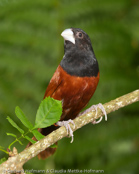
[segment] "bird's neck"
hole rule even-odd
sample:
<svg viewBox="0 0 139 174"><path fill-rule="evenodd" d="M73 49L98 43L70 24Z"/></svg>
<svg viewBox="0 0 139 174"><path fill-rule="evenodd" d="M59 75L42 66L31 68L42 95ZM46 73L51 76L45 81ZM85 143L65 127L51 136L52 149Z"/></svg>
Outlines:
<svg viewBox="0 0 139 174"><path fill-rule="evenodd" d="M71 50L69 51L65 51L65 54L60 64L63 69L69 74L75 76L84 77L88 77L97 76L99 71L98 63L96 59L93 51L92 50L85 52L83 50L79 52L78 50Z"/></svg>

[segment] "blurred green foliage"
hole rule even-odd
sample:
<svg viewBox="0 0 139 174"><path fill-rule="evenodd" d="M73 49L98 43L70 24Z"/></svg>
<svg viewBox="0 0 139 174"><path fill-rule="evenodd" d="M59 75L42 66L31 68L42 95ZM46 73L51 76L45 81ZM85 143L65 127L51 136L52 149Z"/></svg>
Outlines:
<svg viewBox="0 0 139 174"><path fill-rule="evenodd" d="M63 46L63 39L60 35L63 30L67 28L74 27L81 28L90 36L95 53L99 63L100 71L100 81L96 92L88 106L100 102L104 103L124 94L139 88L139 0L119 0L115 1L105 0L63 0L59 1L55 0L48 1L44 0L0 0L0 121L0 146L8 147L13 138L6 136L6 132L12 132L17 133L8 122L6 119L7 114L15 120L14 110L17 105L21 107L25 113L29 116L29 120L33 121L39 104L43 98L46 88L50 80L64 53ZM118 174L139 174L139 104L136 103L110 114L107 121L94 126L90 124L75 132L75 141L70 145L70 140L66 138L60 141L56 154L44 161L39 161L37 157L29 161L24 167L26 169L78 169L94 169L103 170L109 174L113 173ZM21 151L26 148L17 144L17 148ZM5 157L4 153L0 152L0 158ZM21 123L17 118L16 122L22 127Z"/></svg>

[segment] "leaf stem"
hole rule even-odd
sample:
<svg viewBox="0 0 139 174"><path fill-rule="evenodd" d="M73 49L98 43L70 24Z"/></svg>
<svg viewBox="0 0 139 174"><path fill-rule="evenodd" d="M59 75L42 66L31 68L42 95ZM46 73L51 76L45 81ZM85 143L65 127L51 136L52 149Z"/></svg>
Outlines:
<svg viewBox="0 0 139 174"><path fill-rule="evenodd" d="M8 146L8 150L9 148L11 151L11 146L18 141L17 138Z"/></svg>
<svg viewBox="0 0 139 174"><path fill-rule="evenodd" d="M11 151L11 147L14 143L19 142L21 141L18 141L22 138L24 138L27 134L31 132L32 133L31 129L30 131L29 129L27 132L23 134L18 138L15 139L8 147Z"/></svg>
<svg viewBox="0 0 139 174"><path fill-rule="evenodd" d="M7 154L9 154L6 150L2 149L0 149L0 151L2 151L6 153Z"/></svg>

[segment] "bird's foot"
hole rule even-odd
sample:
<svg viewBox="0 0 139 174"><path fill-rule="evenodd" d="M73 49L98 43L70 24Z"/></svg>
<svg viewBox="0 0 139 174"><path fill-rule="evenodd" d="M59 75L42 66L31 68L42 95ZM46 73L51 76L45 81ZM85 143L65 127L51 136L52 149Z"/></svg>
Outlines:
<svg viewBox="0 0 139 174"><path fill-rule="evenodd" d="M91 110L93 110L93 108L96 112L96 116L97 114L97 110L98 108L101 109L101 110L103 113L105 117L105 121L107 121L107 114L105 110L105 109L101 103L99 103L99 104L91 106ZM95 119L92 123L94 124L97 124L101 122L103 117L100 117L99 120L96 121Z"/></svg>
<svg viewBox="0 0 139 174"><path fill-rule="evenodd" d="M101 103L100 103L96 105L93 105L88 109L79 114L79 116L83 114L85 114L93 110L97 111L96 112L96 116L97 114L98 107L100 110L101 108L101 110L105 116L105 121L107 121L107 114L105 110L105 109ZM94 124L97 124L101 122L103 117L100 117L99 120L96 121L95 119L92 123Z"/></svg>
<svg viewBox="0 0 139 174"><path fill-rule="evenodd" d="M69 134L69 137L71 137L71 142L69 143L72 143L74 138L73 132L69 124L69 123L73 124L73 125L75 129L75 125L73 121L73 120L70 119L66 121L58 121L56 124L56 125L61 126L65 126L66 129L68 134Z"/></svg>

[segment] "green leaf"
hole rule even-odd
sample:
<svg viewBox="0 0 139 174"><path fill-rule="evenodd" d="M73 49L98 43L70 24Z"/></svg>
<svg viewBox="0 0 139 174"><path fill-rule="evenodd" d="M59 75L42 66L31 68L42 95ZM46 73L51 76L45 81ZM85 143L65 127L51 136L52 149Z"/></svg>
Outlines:
<svg viewBox="0 0 139 174"><path fill-rule="evenodd" d="M31 138L27 136L25 136L25 140L26 139L32 143L33 144L37 142L35 141Z"/></svg>
<svg viewBox="0 0 139 174"><path fill-rule="evenodd" d="M62 106L61 101L56 100L52 98L48 97L49 98L45 98L41 103L37 112L36 117L35 124L34 128L44 128L49 126L55 123L59 120L62 113Z"/></svg>
<svg viewBox="0 0 139 174"><path fill-rule="evenodd" d="M45 137L45 136L41 134L38 130L33 130L32 132L34 136L35 136L37 140L39 140Z"/></svg>
<svg viewBox="0 0 139 174"><path fill-rule="evenodd" d="M0 160L0 164L1 164L7 160L5 157L1 159Z"/></svg>
<svg viewBox="0 0 139 174"><path fill-rule="evenodd" d="M9 136L11 136L16 138L18 137L14 134L10 133L5 133Z"/></svg>
<svg viewBox="0 0 139 174"><path fill-rule="evenodd" d="M34 128L33 127L32 123L30 122L21 109L17 106L15 109L15 113L16 115L20 120L23 124L25 126L30 129Z"/></svg>
<svg viewBox="0 0 139 174"><path fill-rule="evenodd" d="M20 128L19 127L8 115L7 118L10 124L14 127L22 134L24 134L24 130Z"/></svg>

